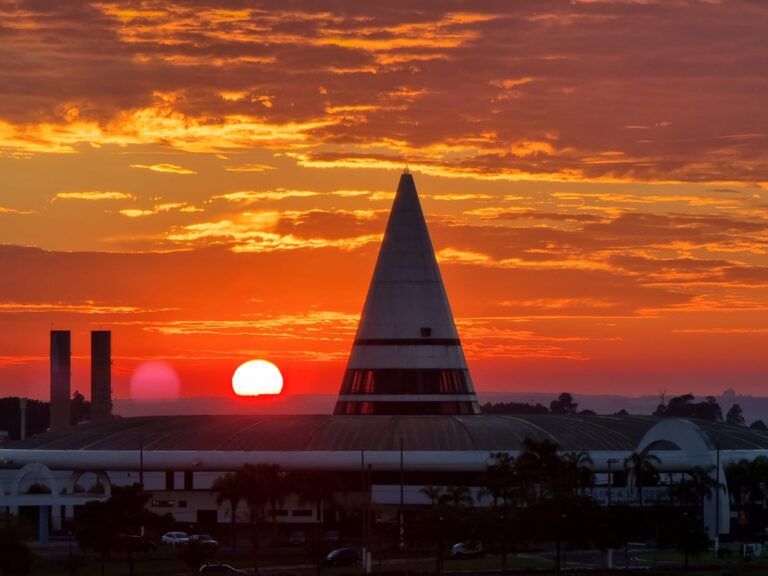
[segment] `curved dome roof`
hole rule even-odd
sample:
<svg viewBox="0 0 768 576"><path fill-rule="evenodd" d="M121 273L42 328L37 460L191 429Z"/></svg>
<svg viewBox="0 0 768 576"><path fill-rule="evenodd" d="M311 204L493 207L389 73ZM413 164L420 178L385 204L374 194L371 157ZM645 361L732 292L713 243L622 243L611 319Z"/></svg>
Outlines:
<svg viewBox="0 0 768 576"><path fill-rule="evenodd" d="M42 434L6 445L5 450L89 450L138 451L141 435L144 451L284 451L288 452L357 451L399 451L401 437L406 450L438 452L453 451L518 451L526 438L554 440L565 451L634 451L645 433L661 419L648 416L567 416L545 415L421 416L243 415L205 415L201 416L160 416L117 419L105 424L86 424L55 432ZM714 422L694 421L706 434L724 450L768 450L768 432Z"/></svg>

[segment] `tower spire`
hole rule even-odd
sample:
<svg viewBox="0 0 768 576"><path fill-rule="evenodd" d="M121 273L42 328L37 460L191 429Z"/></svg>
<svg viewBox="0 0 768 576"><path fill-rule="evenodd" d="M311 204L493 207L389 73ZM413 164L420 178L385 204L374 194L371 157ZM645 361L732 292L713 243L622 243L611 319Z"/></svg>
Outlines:
<svg viewBox="0 0 768 576"><path fill-rule="evenodd" d="M401 176L350 356L335 409L334 414L479 414L479 407L418 197L412 174L406 171Z"/></svg>

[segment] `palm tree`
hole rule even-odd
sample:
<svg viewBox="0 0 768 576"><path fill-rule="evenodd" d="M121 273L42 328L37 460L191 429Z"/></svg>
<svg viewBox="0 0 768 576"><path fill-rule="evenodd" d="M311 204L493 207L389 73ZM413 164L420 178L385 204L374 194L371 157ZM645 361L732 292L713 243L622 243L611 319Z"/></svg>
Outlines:
<svg viewBox="0 0 768 576"><path fill-rule="evenodd" d="M227 501L230 509L232 548L235 553L237 549L237 536L236 532L237 512L237 507L244 496L245 488L242 475L235 472L236 473L228 473L215 479L212 486L211 491L217 493L216 502L218 506Z"/></svg>
<svg viewBox="0 0 768 576"><path fill-rule="evenodd" d="M486 472L483 481L483 485L482 495L490 495L493 499L493 505L498 506L500 499L504 510L510 505L515 493L519 480L514 457L506 452L499 452L491 454L491 461L486 467Z"/></svg>
<svg viewBox="0 0 768 576"><path fill-rule="evenodd" d="M730 493L733 497L735 509L742 510L747 504L755 504L765 500L765 486L768 481L768 458L760 456L751 461L743 459L726 467L725 474Z"/></svg>
<svg viewBox="0 0 768 576"><path fill-rule="evenodd" d="M271 504L272 512L273 529L276 527L276 511L278 506L284 499L287 492L287 484L280 466L273 464L259 464L255 465L247 464L236 472L244 486L243 495L249 510L251 525L254 554L254 572L258 572L257 554L259 545L258 536L259 523L263 520L267 506Z"/></svg>
<svg viewBox="0 0 768 576"><path fill-rule="evenodd" d="M443 487L439 486L427 485L420 489L420 492L428 497L431 501L432 506L435 506L441 503L441 499L444 495L444 491Z"/></svg>
<svg viewBox="0 0 768 576"><path fill-rule="evenodd" d="M566 472L566 476L572 488L573 494L577 494L579 488L583 486L590 486L594 484L594 474L591 468L594 462L588 452L582 451L573 451L563 454L563 466Z"/></svg>
<svg viewBox="0 0 768 576"><path fill-rule="evenodd" d="M701 514L702 521L704 517L704 503L706 499L711 499L717 490L724 490L725 486L722 482L718 482L714 474L716 470L715 464L703 467L699 466L694 466L688 473L688 477L683 483L696 498L697 505Z"/></svg>
<svg viewBox="0 0 768 576"><path fill-rule="evenodd" d="M643 487L655 483L658 476L656 465L660 464L661 460L656 456L646 451L640 453L634 452L624 460L624 467L633 473L635 486L637 490L641 508L644 504L643 499Z"/></svg>
<svg viewBox="0 0 768 576"><path fill-rule="evenodd" d="M289 474L287 478L290 489L297 497L299 506L310 503L316 506L318 521L322 523L325 520L323 516L324 502L332 506L335 504L334 487L339 485L339 481L332 473L320 471L297 471Z"/></svg>
<svg viewBox="0 0 768 576"><path fill-rule="evenodd" d="M451 505L455 507L470 506L474 503L474 499L468 487L461 485L459 486L451 486L447 487L444 494L440 498L440 502L442 503Z"/></svg>
<svg viewBox="0 0 768 576"><path fill-rule="evenodd" d="M524 496L528 499L541 499L546 491L557 493L562 482L562 462L558 454L559 445L548 438L537 440L526 438L522 444L523 450L517 461L517 467L523 487ZM538 485L538 498L534 489Z"/></svg>
<svg viewBox="0 0 768 576"><path fill-rule="evenodd" d="M519 485L520 477L518 473L514 457L506 452L491 453L491 462L487 465L484 480L484 486L480 494L490 494L493 499L493 507L498 507L500 500L502 507L500 518L501 551L502 557L502 573L506 573L507 559L506 534L506 527L509 515L509 509Z"/></svg>

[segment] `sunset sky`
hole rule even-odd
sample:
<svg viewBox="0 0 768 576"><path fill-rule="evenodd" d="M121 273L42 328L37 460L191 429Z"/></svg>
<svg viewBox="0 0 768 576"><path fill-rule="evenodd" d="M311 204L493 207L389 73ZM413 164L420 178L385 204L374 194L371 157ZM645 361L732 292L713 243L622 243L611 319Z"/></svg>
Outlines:
<svg viewBox="0 0 768 576"><path fill-rule="evenodd" d="M626 394L718 393L725 389L767 396L768 367L768 2L700 0L358 1L264 2L0 0L0 396L21 394L48 399L48 332L51 327L73 330L74 388L89 393L89 330L112 329L115 397L128 397L130 376L143 361L163 360L179 374L183 396L228 396L232 371L244 361L264 357L281 367L287 393L337 393L397 183L406 161L414 175L477 391L560 391Z"/></svg>

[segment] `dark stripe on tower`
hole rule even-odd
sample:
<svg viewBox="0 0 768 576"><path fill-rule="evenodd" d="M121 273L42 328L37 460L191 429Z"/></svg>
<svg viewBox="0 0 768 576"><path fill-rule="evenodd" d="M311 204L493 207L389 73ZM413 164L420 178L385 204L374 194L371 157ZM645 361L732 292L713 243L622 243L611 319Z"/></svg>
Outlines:
<svg viewBox="0 0 768 576"><path fill-rule="evenodd" d="M344 374L340 395L368 394L474 394L474 389L468 370L458 369L348 369Z"/></svg>
<svg viewBox="0 0 768 576"><path fill-rule="evenodd" d="M354 341L354 345L363 346L462 346L459 339L444 338L442 339L438 338L434 339L414 338L384 339L382 338L359 338Z"/></svg>
<svg viewBox="0 0 768 576"><path fill-rule="evenodd" d="M333 415L474 415L479 413L475 408L476 402L466 401L423 402L419 401L362 401L358 402L338 401Z"/></svg>

